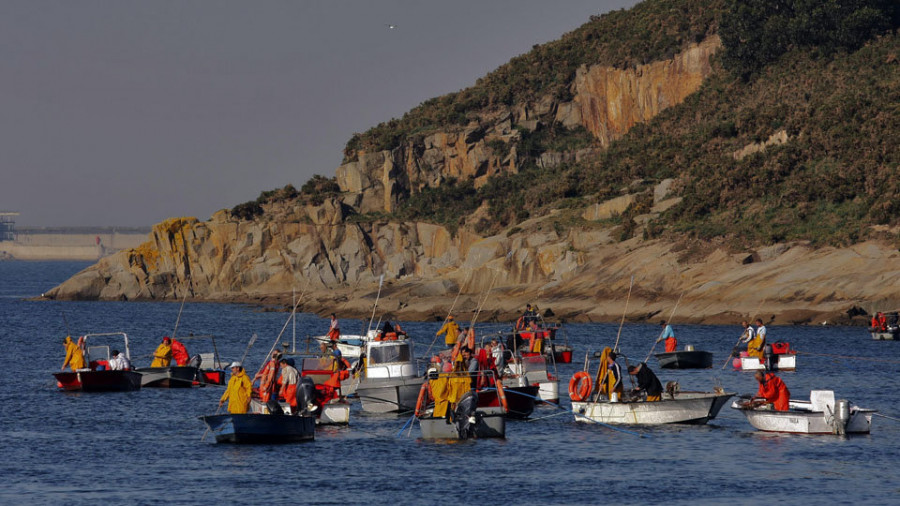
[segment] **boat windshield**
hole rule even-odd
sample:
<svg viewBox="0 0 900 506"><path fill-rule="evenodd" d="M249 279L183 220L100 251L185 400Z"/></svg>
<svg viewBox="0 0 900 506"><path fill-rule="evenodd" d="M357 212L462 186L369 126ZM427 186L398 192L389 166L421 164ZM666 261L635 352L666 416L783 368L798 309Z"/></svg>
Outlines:
<svg viewBox="0 0 900 506"><path fill-rule="evenodd" d="M380 346L370 348L368 360L369 365L401 362L405 363L410 361L410 348L408 343L399 343L397 344L391 344Z"/></svg>

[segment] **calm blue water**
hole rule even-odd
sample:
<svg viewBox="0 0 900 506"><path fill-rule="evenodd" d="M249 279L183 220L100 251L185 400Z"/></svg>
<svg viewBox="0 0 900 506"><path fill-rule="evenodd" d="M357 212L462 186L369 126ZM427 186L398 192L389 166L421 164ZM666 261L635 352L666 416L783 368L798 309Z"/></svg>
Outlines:
<svg viewBox="0 0 900 506"><path fill-rule="evenodd" d="M162 335L172 334L179 303L31 302L22 299L42 293L88 265L80 262L0 262L0 336L7 358L0 380L0 439L2 443L0 503L269 503L427 503L558 504L591 503L743 503L821 501L840 503L896 504L900 498L900 422L876 417L871 436L838 437L771 435L754 432L742 415L726 407L710 425L636 429L644 438L598 426L574 423L570 414L507 424L507 439L441 443L418 440L418 428L397 437L408 416L368 416L354 408L350 427L320 429L313 443L281 446L216 445L212 436L200 441L205 428L196 416L214 412L221 388L182 390L148 389L132 393L76 394L58 392L52 375L63 362L64 312L73 333L124 331L130 335L133 357L151 353ZM770 338L788 340L801 352L878 358L892 362L859 361L801 354L798 372L782 374L794 397L806 397L810 388L833 388L837 396L900 418L897 402L900 343L872 341L862 328L770 327ZM256 368L286 321L286 313L258 312L248 306L188 303L185 307L177 334L216 334L220 353L227 359L238 359L254 331L260 336L246 361L249 369ZM753 376L719 368L740 334L739 327L675 325L680 342L715 352L716 368L703 371L657 372L663 381L677 379L685 389L711 389L716 378L729 390L745 393L757 389ZM566 326L579 363L559 367L564 389L587 351L614 343L618 325L583 324ZM659 329L653 325L625 325L620 339L623 351L641 359L646 356ZM297 338L326 332L328 320L312 315L300 315ZM440 323L404 323L424 351ZM536 411L534 417L554 415L556 410L547 407ZM362 324L344 319L344 331ZM537 301L541 307L552 307L552 301Z"/></svg>

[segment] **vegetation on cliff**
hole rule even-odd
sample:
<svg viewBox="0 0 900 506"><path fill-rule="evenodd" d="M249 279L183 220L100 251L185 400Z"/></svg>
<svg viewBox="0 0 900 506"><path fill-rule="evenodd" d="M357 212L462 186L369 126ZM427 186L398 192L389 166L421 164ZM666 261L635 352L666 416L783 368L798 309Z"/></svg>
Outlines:
<svg viewBox="0 0 900 506"><path fill-rule="evenodd" d="M496 108L526 103L547 95L566 100L577 68L585 63L624 68L671 56L714 32L720 35L725 46L710 78L686 101L631 129L624 137L595 155L546 167L537 162L548 151L568 151L599 146L583 128L570 129L549 120L536 130L520 129L516 146L518 173L494 177L477 188L469 181L456 180L411 194L387 219L431 221L454 228L466 223L481 233L497 233L523 220L562 207L581 207L626 193L644 192L618 219L620 240L641 232L634 219L649 210L648 194L653 183L670 177L676 181L673 192L683 200L642 227L644 237L726 238L736 243L768 243L802 238L816 244L844 245L882 234L900 225L900 180L897 176L900 136L900 2L883 0L649 0L632 8L598 17L556 41L537 47L479 80L474 87L428 101L404 115L353 137L345 147L346 161L353 160L357 152L390 149L440 129L448 129L480 119ZM489 212L470 222L466 217L486 203ZM261 195L255 206L287 194ZM763 143L778 136L783 140L763 147ZM313 190L305 198L323 194Z"/></svg>

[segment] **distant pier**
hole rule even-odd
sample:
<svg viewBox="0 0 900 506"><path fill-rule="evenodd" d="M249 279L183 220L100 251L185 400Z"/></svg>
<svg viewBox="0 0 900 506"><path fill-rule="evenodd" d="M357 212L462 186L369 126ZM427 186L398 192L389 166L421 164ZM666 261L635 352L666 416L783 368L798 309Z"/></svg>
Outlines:
<svg viewBox="0 0 900 506"><path fill-rule="evenodd" d="M16 228L14 219L20 213L4 211L0 211L0 259L33 260L96 260L124 249L134 248L147 240L151 228L74 227Z"/></svg>

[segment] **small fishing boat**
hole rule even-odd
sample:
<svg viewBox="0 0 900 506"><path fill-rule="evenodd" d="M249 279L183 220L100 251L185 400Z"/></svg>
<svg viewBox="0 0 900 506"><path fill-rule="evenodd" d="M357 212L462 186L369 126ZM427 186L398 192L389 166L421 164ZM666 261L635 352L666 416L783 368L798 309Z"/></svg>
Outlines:
<svg viewBox="0 0 900 506"><path fill-rule="evenodd" d="M869 328L870 334L873 340L881 340L885 341L892 340L900 340L900 327L895 326L889 327L883 330L879 328Z"/></svg>
<svg viewBox="0 0 900 506"><path fill-rule="evenodd" d="M367 343L374 340L378 335L377 329L371 329L364 335L349 334L341 335L337 341L332 341L327 335L315 336L312 339L321 344L323 343L332 346L332 344L341 352L342 356L350 360L358 360L364 351Z"/></svg>
<svg viewBox="0 0 900 506"><path fill-rule="evenodd" d="M423 438L432 439L505 438L505 402L495 407L479 407L479 392L470 389L470 377L467 372L445 373L434 373L429 374L427 382L423 383L417 401L415 415L419 421ZM501 393L499 398L503 399L502 385L493 391Z"/></svg>
<svg viewBox="0 0 900 506"><path fill-rule="evenodd" d="M557 336L562 328L558 326L545 326L541 329L546 332L543 344L543 351L548 360L552 359L554 363L571 363L573 356L573 348L568 341L567 335L563 330L564 342L559 342Z"/></svg>
<svg viewBox="0 0 900 506"><path fill-rule="evenodd" d="M660 368L667 369L706 369L712 367L712 352L694 350L693 346L687 345L684 350L669 352L655 354Z"/></svg>
<svg viewBox="0 0 900 506"><path fill-rule="evenodd" d="M102 337L104 342L120 336L123 340L125 357L130 360L130 351L127 333L122 332L88 334L83 336L85 360L89 366L72 372L60 372L54 374L58 388L64 391L100 392L119 391L132 391L141 389L141 374L131 370L109 370L108 365L110 358L110 346L106 344L90 344Z"/></svg>
<svg viewBox="0 0 900 506"><path fill-rule="evenodd" d="M593 402L584 401L580 402L572 401L572 408L577 422L597 422L609 424L646 425L677 424L705 424L716 417L721 409L734 394L720 390L712 392L674 391L663 393L661 401L649 402L637 399L614 400L604 399Z"/></svg>
<svg viewBox="0 0 900 506"><path fill-rule="evenodd" d="M546 357L540 354L524 353L515 361L507 364L508 373L504 373L502 380L505 387L512 387L538 386L537 397L542 401L555 404L559 404L559 381L558 376L549 371Z"/></svg>
<svg viewBox="0 0 900 506"><path fill-rule="evenodd" d="M227 364L222 361L218 353L214 335L191 335L179 337L180 340L189 341L210 340L212 349L212 352L205 352L195 355L199 363L197 376L194 382L194 386L219 385L226 385L226 379L225 367Z"/></svg>
<svg viewBox="0 0 900 506"><path fill-rule="evenodd" d="M315 416L296 416L281 414L266 414L248 413L246 414L228 414L208 415L199 417L208 427L215 437L217 443L272 444L311 441L315 439Z"/></svg>
<svg viewBox="0 0 900 506"><path fill-rule="evenodd" d="M763 400L756 400L746 397L734 401L731 407L742 412L753 427L760 431L805 434L870 434L872 418L876 410L859 408L846 400L835 400L834 392L830 390L812 390L810 394L810 400L790 400L788 411L776 411Z"/></svg>
<svg viewBox="0 0 900 506"><path fill-rule="evenodd" d="M362 409L367 412L380 413L410 411L414 410L417 397L424 379L418 373L418 369L413 352L413 342L404 335L400 335L388 340L374 340L366 342L366 363L356 389L356 394L360 398Z"/></svg>
<svg viewBox="0 0 900 506"><path fill-rule="evenodd" d="M786 342L777 342L770 345L766 345L765 353L763 359L748 356L746 352L741 352L739 357L735 357L732 362L734 369L744 371L769 370L791 371L796 370L796 351L790 349L790 344Z"/></svg>
<svg viewBox="0 0 900 506"><path fill-rule="evenodd" d="M150 367L136 368L135 371L141 374L142 387L173 388L189 388L199 383L198 379L199 373L199 368L194 366L169 366L167 367Z"/></svg>
<svg viewBox="0 0 900 506"><path fill-rule="evenodd" d="M538 397L539 387L535 385L525 385L523 386L503 386L504 391L507 403L507 408L505 411L505 417L512 419L526 419L533 413ZM486 388L478 391L478 407L483 409L490 408L497 408L502 406L502 400L499 395L498 390L494 388Z"/></svg>

